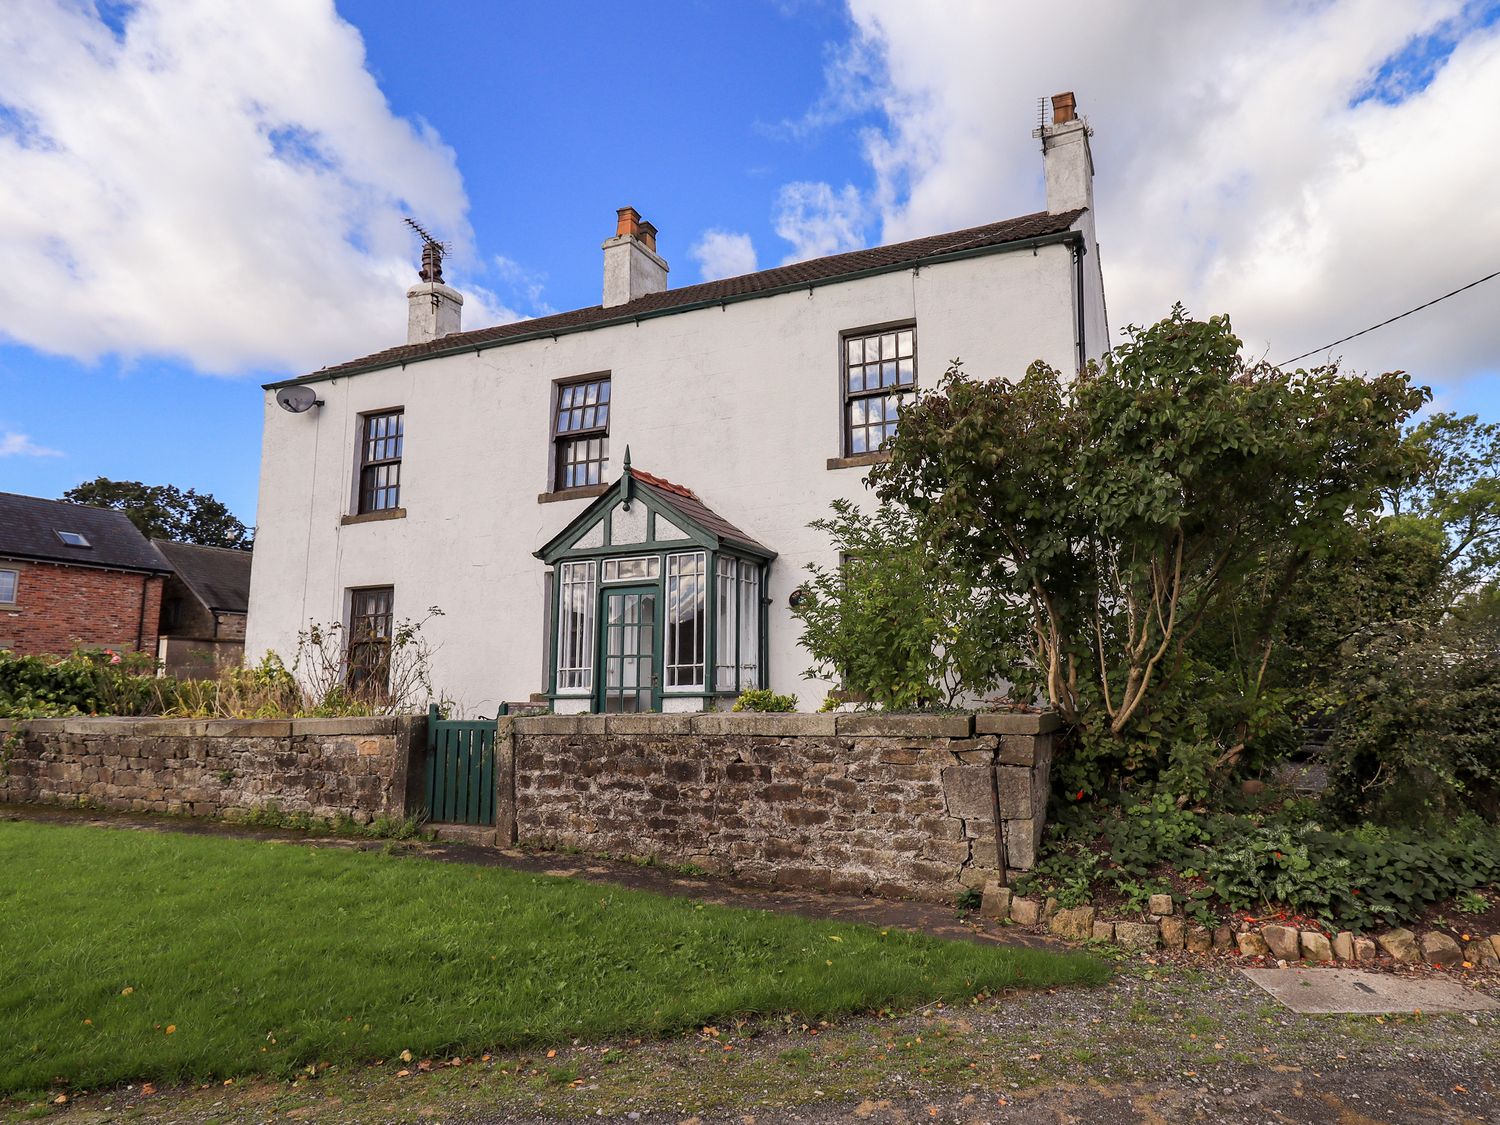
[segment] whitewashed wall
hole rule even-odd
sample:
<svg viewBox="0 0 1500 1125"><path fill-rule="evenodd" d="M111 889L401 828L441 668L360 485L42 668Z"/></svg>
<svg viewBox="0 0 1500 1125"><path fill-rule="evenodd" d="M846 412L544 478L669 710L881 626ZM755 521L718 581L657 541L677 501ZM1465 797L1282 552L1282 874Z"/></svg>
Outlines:
<svg viewBox="0 0 1500 1125"><path fill-rule="evenodd" d="M544 688L544 566L531 555L590 502L537 503L550 482L550 397L554 381L598 371L612 372L611 481L629 444L634 466L690 487L706 504L778 553L770 578L769 673L774 690L798 694L805 709L816 709L829 685L802 679L808 664L786 603L810 561L829 566L837 560L825 538L807 527L838 496L870 505L862 468L829 470L826 461L841 454L840 332L910 318L917 322L918 384L930 388L956 356L974 376L1016 378L1038 357L1068 372L1076 366L1074 274L1069 246L1052 245L973 258L606 328L503 346L314 384L325 405L300 416L283 412L266 393L262 474L246 653L251 661L270 649L289 656L306 621L343 620L347 588L392 584L398 617L419 618L433 604L446 612L425 631L438 645L434 682L468 714L492 714L501 700L521 700ZM359 414L391 407L406 409L401 519L340 525L354 494ZM1104 349L1102 291L1091 279L1086 292L1090 354Z"/></svg>

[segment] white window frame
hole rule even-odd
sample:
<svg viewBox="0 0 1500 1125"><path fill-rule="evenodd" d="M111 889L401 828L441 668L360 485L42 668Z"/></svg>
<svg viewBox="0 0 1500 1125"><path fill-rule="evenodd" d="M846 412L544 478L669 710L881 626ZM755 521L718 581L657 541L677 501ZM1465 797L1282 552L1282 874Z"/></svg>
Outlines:
<svg viewBox="0 0 1500 1125"><path fill-rule="evenodd" d="M665 583L666 612L665 623L665 651L663 661L664 692L669 693L702 693L706 688L706 679L709 657L706 641L708 606L706 596L707 570L707 552L700 550L668 554ZM684 586L690 579L693 587L690 594L695 600L695 629L689 634L693 648L686 661L681 660L679 626L683 623L682 604L684 600Z"/></svg>
<svg viewBox="0 0 1500 1125"><path fill-rule="evenodd" d="M14 605L18 603L19 580L20 574L19 570L8 568L0 568L0 605ZM7 580L9 587L9 597L5 596Z"/></svg>
<svg viewBox="0 0 1500 1125"><path fill-rule="evenodd" d="M559 695L590 695L593 689L597 641L598 568L595 560L559 562L556 582L558 591L555 693Z"/></svg>

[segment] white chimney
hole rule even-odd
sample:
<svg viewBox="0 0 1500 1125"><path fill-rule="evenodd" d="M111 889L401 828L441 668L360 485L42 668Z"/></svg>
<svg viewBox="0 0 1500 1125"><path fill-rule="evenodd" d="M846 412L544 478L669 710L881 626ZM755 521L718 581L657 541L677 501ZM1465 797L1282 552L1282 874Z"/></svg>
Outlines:
<svg viewBox="0 0 1500 1125"><path fill-rule="evenodd" d="M422 343L461 331L462 293L442 283L442 245L427 238L424 243L421 269L418 274L422 281L408 290L408 344Z"/></svg>
<svg viewBox="0 0 1500 1125"><path fill-rule="evenodd" d="M1090 131L1086 122L1076 114L1076 100L1072 92L1051 96L1052 120L1050 124L1044 124L1032 135L1040 137L1043 143L1047 211L1056 214L1076 209L1093 207L1093 166L1089 142Z"/></svg>
<svg viewBox="0 0 1500 1125"><path fill-rule="evenodd" d="M617 210L617 235L601 244L604 251L604 280L602 305L606 308L621 305L648 294L666 291L669 266L656 252L656 229L651 223L641 221L639 213L631 206Z"/></svg>

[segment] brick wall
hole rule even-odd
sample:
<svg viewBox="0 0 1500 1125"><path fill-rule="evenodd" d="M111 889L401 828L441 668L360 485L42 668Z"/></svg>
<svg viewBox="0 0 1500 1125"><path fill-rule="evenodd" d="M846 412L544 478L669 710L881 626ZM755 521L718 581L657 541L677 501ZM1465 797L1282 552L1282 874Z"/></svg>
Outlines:
<svg viewBox="0 0 1500 1125"><path fill-rule="evenodd" d="M839 891L943 899L998 876L995 821L1002 823L1009 868L1032 867L1044 823L1054 715L917 716L704 714L700 715L548 716L503 721L499 745L511 755L499 772L514 779L514 833L522 843L659 859L759 881Z"/></svg>
<svg viewBox="0 0 1500 1125"><path fill-rule="evenodd" d="M20 571L15 605L0 606L0 644L21 655L65 654L80 646L137 650L155 654L163 583L161 576L38 562L13 562L0 560L0 567Z"/></svg>
<svg viewBox="0 0 1500 1125"><path fill-rule="evenodd" d="M422 746L426 720L419 718L381 718L236 721L232 720L74 719L0 721L0 802L77 805L133 811L233 818L274 803L284 812L303 812L322 819L349 816L363 824L381 816L406 817L413 748Z"/></svg>

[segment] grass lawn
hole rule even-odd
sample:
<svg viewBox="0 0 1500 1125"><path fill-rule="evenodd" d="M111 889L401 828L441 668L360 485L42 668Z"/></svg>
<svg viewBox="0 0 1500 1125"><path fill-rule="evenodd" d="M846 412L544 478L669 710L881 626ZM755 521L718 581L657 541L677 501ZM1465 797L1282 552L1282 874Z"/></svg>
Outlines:
<svg viewBox="0 0 1500 1125"><path fill-rule="evenodd" d="M1099 983L1109 975L1105 962L1091 956L952 942L850 924L812 921L504 870L294 844L13 822L0 824L0 1093L39 1089L62 1082L86 1089L138 1079L187 1081L261 1073L284 1075L318 1062L479 1053L484 1049L667 1032L749 1016L794 1012L809 1019L1024 987Z"/></svg>

